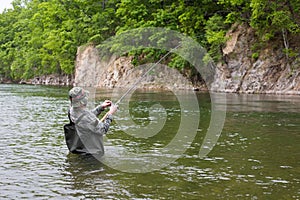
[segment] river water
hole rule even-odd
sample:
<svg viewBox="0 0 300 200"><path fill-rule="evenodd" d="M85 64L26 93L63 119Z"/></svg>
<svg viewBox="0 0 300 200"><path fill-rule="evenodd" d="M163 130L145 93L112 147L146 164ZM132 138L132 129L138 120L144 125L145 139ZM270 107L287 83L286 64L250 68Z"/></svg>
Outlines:
<svg viewBox="0 0 300 200"><path fill-rule="evenodd" d="M101 162L92 158L69 154L64 140L63 125L68 122L67 115L69 104L67 97L68 88L22 85L0 85L0 104L1 108L0 135L1 164L0 169L0 199L166 199L300 199L300 96L244 95L226 94L226 110L221 111L226 113L224 125L211 150L205 156L200 156L199 151L203 146L212 118L212 105L211 96L206 93L182 92L184 104L189 105L194 104L193 95L197 97L199 112L191 107L182 109L177 97L171 92L137 91L131 97L127 114L121 105L107 136L105 144L107 157ZM184 128L185 136L177 141L175 150L166 154L162 152L168 144L177 139L176 132L180 129L183 118L187 118L193 128L193 122L198 123L195 134L191 135L189 126ZM122 91L98 90L96 96L96 102L122 94ZM163 128L153 135L146 135L158 130L146 128L151 123L157 128L158 121L163 121ZM131 164L123 168L128 155L137 155L136 159L131 158ZM161 106L150 107L157 103ZM137 168L141 171L129 171ZM162 156L163 160L155 159ZM163 161L167 165L160 165ZM148 156L138 157L142 154ZM171 157L172 163L167 159Z"/></svg>

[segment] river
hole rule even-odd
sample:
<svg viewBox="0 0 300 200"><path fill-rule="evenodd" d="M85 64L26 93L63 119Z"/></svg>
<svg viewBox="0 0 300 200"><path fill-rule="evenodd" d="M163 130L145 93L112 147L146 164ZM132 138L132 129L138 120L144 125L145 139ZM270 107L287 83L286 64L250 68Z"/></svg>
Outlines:
<svg viewBox="0 0 300 200"><path fill-rule="evenodd" d="M0 199L300 199L300 96L248 95L226 94L226 107L221 107L225 122L216 121L222 125L220 135L214 139L210 151L200 157L199 150L203 148L213 115L211 96L207 93L182 92L176 97L172 92L136 91L131 97L128 110L122 109L122 103L105 140L106 156L103 162L87 157L70 154L65 144L63 126L68 122L67 113L69 107L68 96L68 88L26 85L10 85L2 84L0 88L0 104L1 108L0 135L1 164L0 169ZM98 90L95 102L121 95L123 91L105 90ZM192 124L184 127L184 137L177 138L182 123ZM164 153L166 146L176 141L172 152ZM197 105L199 112L195 109L190 105ZM129 156L136 155L136 159ZM183 104L188 106L182 109ZM194 97L198 100L195 104Z"/></svg>

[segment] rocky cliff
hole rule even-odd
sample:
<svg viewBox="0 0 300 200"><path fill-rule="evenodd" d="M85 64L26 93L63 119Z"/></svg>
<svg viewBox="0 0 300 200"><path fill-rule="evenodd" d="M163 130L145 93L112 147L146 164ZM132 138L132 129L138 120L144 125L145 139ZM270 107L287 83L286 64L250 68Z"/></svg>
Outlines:
<svg viewBox="0 0 300 200"><path fill-rule="evenodd" d="M76 67L75 80L74 84L77 86L91 87L108 88L127 88L131 87L138 82L137 86L138 88L157 89L192 89L193 87L192 83L180 73L176 70L163 65L156 65L150 73L146 73L155 63L134 67L131 62L133 57L121 57L117 58L113 57L108 60L101 60L97 49L91 46L80 47L77 54ZM144 74L148 74L145 77L141 78Z"/></svg>
<svg viewBox="0 0 300 200"><path fill-rule="evenodd" d="M74 83L74 76L72 75L66 75L52 74L50 75L44 75L32 78L32 79L27 80L23 80L23 79L18 82L20 84L25 84L42 85L61 86L72 86ZM1 77L0 79L0 83L13 83L13 81L9 80L1 80Z"/></svg>
<svg viewBox="0 0 300 200"><path fill-rule="evenodd" d="M217 92L244 93L300 94L300 47L299 45L300 35L299 35L287 41L295 54L289 57L284 52L284 41L278 35L277 40L269 41L269 44L264 44L258 47L260 43L256 38L254 30L246 25L236 25L225 35L228 39L223 50L223 62L218 63L215 68L216 72L210 89ZM100 59L98 50L92 46L78 47L75 70L75 75L52 75L37 77L27 81L23 80L19 83L54 85L71 85L113 88L118 87L122 88L131 87L153 64L135 67L131 63L133 57L127 57L111 58L105 61ZM199 79L199 75L187 78L176 70L163 65L159 65L155 67L153 72L144 77L138 85L139 88L162 89L195 89L206 90L206 86ZM1 83L9 82L9 80L3 80L0 78Z"/></svg>
<svg viewBox="0 0 300 200"><path fill-rule="evenodd" d="M223 50L224 62L216 65L216 72L214 81L211 86L211 90L219 92L248 93L264 93L287 94L300 94L300 58L289 60L283 51L284 47L281 41L272 41L264 48L257 49L253 48L258 44L254 32L251 28L244 25L237 25L230 30L227 34L228 42ZM112 58L107 61L100 60L97 49L91 46L79 48L76 62L75 85L112 88L117 87L131 87L146 71L150 66L144 66L134 67L131 63L132 58L128 57ZM191 89L197 87L176 70L160 65L155 67L155 71L148 74L137 86L141 88L164 89ZM206 88L203 84L200 88ZM199 87L199 81L196 86ZM294 47L296 50L300 48Z"/></svg>
<svg viewBox="0 0 300 200"><path fill-rule="evenodd" d="M294 58L289 60L283 50L284 48L283 41L280 40L276 41L272 41L264 48L259 49L259 53L257 58L253 56L258 50L254 48L258 43L252 28L245 26L239 25L227 33L228 40L226 46L223 50L224 59L224 63L218 63L216 70L215 80L212 86L212 90L222 92L245 93L262 93L285 94L300 94L300 58ZM299 44L298 47L293 46L300 54ZM294 38L295 42L291 41L291 44L296 44L297 46L296 38Z"/></svg>

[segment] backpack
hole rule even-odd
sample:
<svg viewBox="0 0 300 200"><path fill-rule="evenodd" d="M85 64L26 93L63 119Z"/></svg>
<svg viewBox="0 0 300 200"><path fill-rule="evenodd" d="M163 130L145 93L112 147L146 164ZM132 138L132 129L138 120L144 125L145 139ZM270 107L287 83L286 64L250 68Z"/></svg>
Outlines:
<svg viewBox="0 0 300 200"><path fill-rule="evenodd" d="M70 152L75 154L79 154L86 153L83 151L84 147L84 146L76 130L75 123L71 121L70 114L70 112L68 112L69 123L64 125L63 127L64 129L65 141L68 148ZM75 121L78 122L82 119L82 117L85 115L83 114Z"/></svg>

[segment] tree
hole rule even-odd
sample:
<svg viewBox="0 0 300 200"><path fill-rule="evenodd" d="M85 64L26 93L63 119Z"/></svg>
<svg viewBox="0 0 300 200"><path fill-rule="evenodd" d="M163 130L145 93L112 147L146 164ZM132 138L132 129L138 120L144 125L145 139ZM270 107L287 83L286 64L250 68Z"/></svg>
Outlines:
<svg viewBox="0 0 300 200"><path fill-rule="evenodd" d="M276 0L270 1L256 0L252 0L250 5L252 9L251 22L251 26L257 31L258 35L262 40L266 42L277 37L281 35L283 40L284 50L286 54L287 60L291 51L289 44L289 35L294 35L300 33L300 25L299 16L295 13L300 10L300 5L299 1L295 0L288 0L282 1Z"/></svg>
<svg viewBox="0 0 300 200"><path fill-rule="evenodd" d="M163 27L170 30L178 31L191 37L207 49L216 62L221 60L221 49L225 41L225 33L233 23L247 23L255 29L261 41L268 41L273 38L282 38L287 57L291 55L292 49L289 39L298 34L300 30L299 16L300 4L298 0L268 0L186 0L101 0L13 0L13 9L4 11L0 16L0 76L15 79L25 79L44 74L74 74L74 62L78 46L89 44L96 46L111 37L122 32L141 27ZM133 50L130 54L135 55L137 63L152 62L157 60L167 52L163 50L148 49ZM169 65L182 70L190 66L179 57L172 55L167 61ZM147 38L147 42L166 43L166 38L158 33L151 38Z"/></svg>

